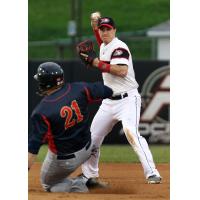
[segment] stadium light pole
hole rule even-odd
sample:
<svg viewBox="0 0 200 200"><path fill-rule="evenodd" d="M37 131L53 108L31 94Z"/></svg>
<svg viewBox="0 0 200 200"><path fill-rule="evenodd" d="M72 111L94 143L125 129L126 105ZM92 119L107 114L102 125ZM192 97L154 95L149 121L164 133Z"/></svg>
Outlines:
<svg viewBox="0 0 200 200"><path fill-rule="evenodd" d="M82 34L82 0L77 0L77 25L78 29L77 27L78 31L77 29L78 42L82 41L81 40Z"/></svg>
<svg viewBox="0 0 200 200"><path fill-rule="evenodd" d="M81 41L82 33L82 0L71 0L70 11L70 19L68 23L68 35L71 39L72 55L74 57L76 57L77 56L75 48L76 46L76 42L80 42Z"/></svg>
<svg viewBox="0 0 200 200"><path fill-rule="evenodd" d="M76 13L76 0L71 0L71 4L70 8L71 6L70 13L70 19L68 23L68 36L71 37L71 47L72 57L75 57L76 53L75 52L76 41L77 31Z"/></svg>

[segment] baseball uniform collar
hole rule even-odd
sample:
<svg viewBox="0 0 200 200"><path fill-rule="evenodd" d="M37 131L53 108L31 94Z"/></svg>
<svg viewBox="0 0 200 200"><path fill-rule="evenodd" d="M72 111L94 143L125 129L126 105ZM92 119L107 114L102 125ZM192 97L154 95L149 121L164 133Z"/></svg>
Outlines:
<svg viewBox="0 0 200 200"><path fill-rule="evenodd" d="M104 44L104 47L109 47L117 40L119 39L116 37L114 38L113 39L110 43L106 44Z"/></svg>

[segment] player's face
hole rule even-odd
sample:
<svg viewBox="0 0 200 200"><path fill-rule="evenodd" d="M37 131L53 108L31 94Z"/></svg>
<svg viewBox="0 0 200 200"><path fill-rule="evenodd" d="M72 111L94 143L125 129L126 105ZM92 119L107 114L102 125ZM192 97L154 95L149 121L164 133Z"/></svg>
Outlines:
<svg viewBox="0 0 200 200"><path fill-rule="evenodd" d="M99 29L99 33L102 40L105 44L107 44L111 42L115 36L116 32L116 29L111 28L104 26L103 26Z"/></svg>

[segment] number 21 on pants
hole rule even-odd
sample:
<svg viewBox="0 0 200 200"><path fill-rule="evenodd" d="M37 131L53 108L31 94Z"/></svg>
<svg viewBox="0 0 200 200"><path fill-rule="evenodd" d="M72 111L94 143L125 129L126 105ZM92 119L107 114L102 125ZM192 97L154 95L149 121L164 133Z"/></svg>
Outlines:
<svg viewBox="0 0 200 200"><path fill-rule="evenodd" d="M77 123L81 122L83 119L83 115L82 115L78 104L76 100L74 100L73 102L72 100L71 107L67 106L63 106L60 111L60 115L62 118L66 118L65 123L65 129L70 128L68 127L72 127ZM78 119L73 119L72 116L73 118L73 112L74 110L77 118Z"/></svg>

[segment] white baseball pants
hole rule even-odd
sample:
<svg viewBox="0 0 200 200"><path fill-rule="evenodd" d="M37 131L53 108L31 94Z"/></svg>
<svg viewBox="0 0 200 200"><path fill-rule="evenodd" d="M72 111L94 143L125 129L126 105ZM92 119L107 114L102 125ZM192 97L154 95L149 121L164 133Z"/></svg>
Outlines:
<svg viewBox="0 0 200 200"><path fill-rule="evenodd" d="M122 122L123 129L128 141L138 156L141 163L143 167L145 177L147 178L152 175L156 175L161 176L155 167L155 166L151 152L145 139L140 134L138 130L139 121L140 117L141 101L141 97L136 88L128 92L128 97L118 100L104 99L99 109L94 118L91 126L92 142L95 150L89 160L82 164L82 171L84 175L88 178L95 177L99 177L99 170L98 165L100 154L100 147L106 135L111 131L113 127L118 121Z"/></svg>

